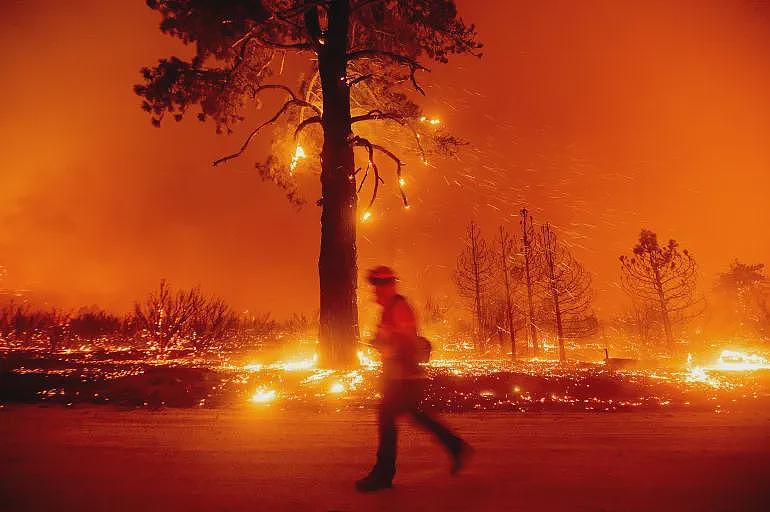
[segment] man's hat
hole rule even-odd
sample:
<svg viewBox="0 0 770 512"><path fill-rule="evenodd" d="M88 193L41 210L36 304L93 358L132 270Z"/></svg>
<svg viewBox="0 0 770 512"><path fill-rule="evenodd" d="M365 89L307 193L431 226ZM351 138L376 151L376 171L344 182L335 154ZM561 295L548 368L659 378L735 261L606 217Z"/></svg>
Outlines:
<svg viewBox="0 0 770 512"><path fill-rule="evenodd" d="M367 279L370 284L375 285L381 285L395 282L397 279L395 273L390 267L384 266L379 266L369 270L367 274Z"/></svg>

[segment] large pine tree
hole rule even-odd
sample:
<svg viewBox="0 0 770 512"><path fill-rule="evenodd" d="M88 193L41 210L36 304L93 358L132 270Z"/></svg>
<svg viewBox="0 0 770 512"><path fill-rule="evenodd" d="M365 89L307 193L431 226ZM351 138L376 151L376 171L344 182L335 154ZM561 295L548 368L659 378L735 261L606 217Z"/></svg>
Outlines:
<svg viewBox="0 0 770 512"><path fill-rule="evenodd" d="M479 54L474 26L463 23L452 0L148 0L148 6L162 14L161 31L194 46L194 56L188 59L173 57L160 60L155 66L143 69L144 83L135 87L156 126L168 114L179 120L194 106L200 121L213 120L218 131L230 131L231 126L244 120L256 97L266 93L278 93L287 98L274 115L254 128L237 152L214 162L219 164L242 155L260 130L274 123L273 153L256 167L262 175L287 189L290 198L296 199L293 177L299 158L314 151L320 156L321 180L321 235L319 265L320 289L320 339L324 364L340 366L351 363L358 334L356 288L357 275L356 252L357 197L368 176L371 195L363 217L367 217L383 179L377 162L382 158L393 162L396 186L402 186L402 158L392 149L387 148L367 125L375 120L393 124L411 138L424 161L430 150L449 151L458 141L435 127L412 99L415 93L425 94L418 81L418 73L428 71L420 59L444 63L454 54ZM304 56L304 79L278 81L287 51ZM362 148L365 162L357 172L354 148ZM402 189L403 205L408 206ZM287 139L293 142L287 152ZM311 127L321 127L315 134Z"/></svg>

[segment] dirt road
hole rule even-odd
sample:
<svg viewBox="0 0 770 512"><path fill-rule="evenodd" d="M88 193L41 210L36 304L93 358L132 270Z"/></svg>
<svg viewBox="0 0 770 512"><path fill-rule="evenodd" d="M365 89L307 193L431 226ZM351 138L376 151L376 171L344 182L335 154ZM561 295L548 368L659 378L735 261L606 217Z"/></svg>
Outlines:
<svg viewBox="0 0 770 512"><path fill-rule="evenodd" d="M8 406L0 410L0 510L263 511L289 510L304 511L635 510L766 510L770 500L770 411L735 414L696 413L536 414L465 414L444 417L477 448L477 455L466 473L450 478L445 457L426 435L405 423L402 429L399 471L394 489L373 495L358 495L351 483L366 472L373 460L375 427L371 411L324 413L283 412L274 407L248 407L241 410L208 410L122 411L106 407L66 409L58 407Z"/></svg>

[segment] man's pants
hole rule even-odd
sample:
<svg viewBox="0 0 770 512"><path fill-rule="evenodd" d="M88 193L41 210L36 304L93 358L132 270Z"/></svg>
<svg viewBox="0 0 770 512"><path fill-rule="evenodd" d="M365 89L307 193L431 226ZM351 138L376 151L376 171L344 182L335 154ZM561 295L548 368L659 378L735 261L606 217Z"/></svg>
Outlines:
<svg viewBox="0 0 770 512"><path fill-rule="evenodd" d="M392 479L395 473L397 435L396 420L399 415L406 413L410 414L417 423L434 434L437 439L452 456L456 455L459 451L463 441L442 424L424 411L421 406L425 385L424 379L393 379L385 382L378 415L379 427L379 446L377 454L377 461L373 471L377 476L387 479Z"/></svg>

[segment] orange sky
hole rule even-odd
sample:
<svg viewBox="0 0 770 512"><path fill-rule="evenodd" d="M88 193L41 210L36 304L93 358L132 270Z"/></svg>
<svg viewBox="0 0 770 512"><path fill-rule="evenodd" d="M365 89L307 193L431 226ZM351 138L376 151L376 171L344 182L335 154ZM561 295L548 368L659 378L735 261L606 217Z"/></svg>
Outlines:
<svg viewBox="0 0 770 512"><path fill-rule="evenodd" d="M381 262L396 265L415 300L453 292L450 277L465 222L474 217L490 236L499 222L516 223L515 213L526 203L539 220L551 219L594 275L599 311L614 310L622 297L613 286L618 274L617 255L630 249L642 226L681 241L700 261L704 288L732 258L770 262L770 210L767 205L770 177L770 8L754 1L692 2L458 1L465 18L476 23L485 48L483 60L464 58L439 67L425 78L428 112L472 143L458 159L406 167L412 210L400 210L393 186L385 188L371 222L360 227L360 267ZM192 119L154 129L132 91L140 67L184 49L157 30L159 18L141 2L81 0L66 2L9 0L0 7L2 109L0 113L0 261L9 274L0 287L23 288L66 308L91 303L123 311L164 277L179 286L199 285L243 308L284 314L317 309L318 209L311 204L296 212L277 188L260 180L250 168L267 145L255 147L246 159L213 169L209 162L239 146L247 125L228 138Z"/></svg>

